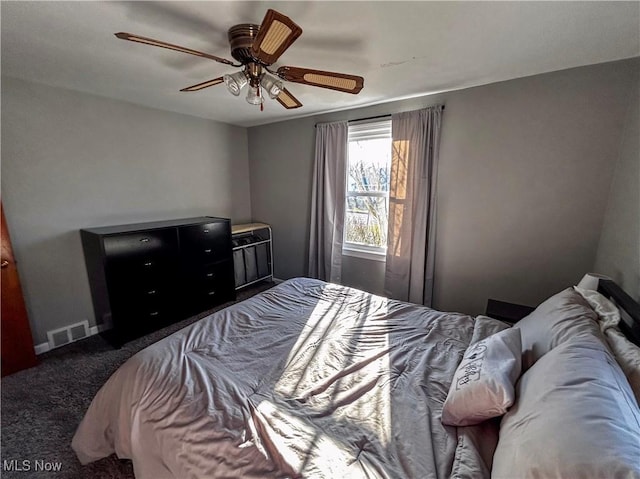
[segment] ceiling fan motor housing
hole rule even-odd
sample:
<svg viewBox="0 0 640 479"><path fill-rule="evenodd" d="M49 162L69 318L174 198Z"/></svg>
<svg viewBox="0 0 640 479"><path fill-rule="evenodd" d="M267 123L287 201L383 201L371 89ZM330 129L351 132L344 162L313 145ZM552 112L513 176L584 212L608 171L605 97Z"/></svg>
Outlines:
<svg viewBox="0 0 640 479"><path fill-rule="evenodd" d="M243 65L255 61L251 51L254 40L258 34L260 26L253 24L241 24L231 27L228 31L228 38L231 50L231 55Z"/></svg>

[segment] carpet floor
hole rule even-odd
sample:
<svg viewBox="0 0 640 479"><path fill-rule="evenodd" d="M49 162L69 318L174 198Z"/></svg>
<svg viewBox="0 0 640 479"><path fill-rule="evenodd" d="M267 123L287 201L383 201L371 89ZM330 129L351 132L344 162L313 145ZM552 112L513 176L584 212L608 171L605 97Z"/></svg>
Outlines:
<svg viewBox="0 0 640 479"><path fill-rule="evenodd" d="M128 460L120 460L114 455L84 466L80 464L71 448L71 440L80 421L97 391L117 368L135 353L155 342L232 303L227 303L214 309L177 323L125 344L119 349L114 349L99 334L40 355L38 366L3 378L0 382L0 439L0 477L5 478L93 478L97 479L118 478L134 478L132 463ZM238 292L236 303L270 287L274 283L258 283Z"/></svg>

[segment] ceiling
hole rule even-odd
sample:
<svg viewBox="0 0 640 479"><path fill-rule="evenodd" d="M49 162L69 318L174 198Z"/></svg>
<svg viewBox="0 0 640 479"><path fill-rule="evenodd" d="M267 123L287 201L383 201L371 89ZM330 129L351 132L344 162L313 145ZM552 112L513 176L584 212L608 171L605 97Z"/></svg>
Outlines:
<svg viewBox="0 0 640 479"><path fill-rule="evenodd" d="M369 105L402 98L469 87L556 70L640 56L640 2L337 2L315 1L283 2L1 2L1 51L3 75L104 96L156 108L243 126L251 126L314 114ZM276 101L266 100L264 111L229 93L222 84L197 92L179 92L182 88L238 70L232 67L190 55L117 39L113 34L122 31L145 36L231 59L226 34L228 28L239 23L260 23L268 7L290 16L303 30L302 36L286 51L274 66L290 65L353 74L366 78L362 93L354 95L293 83L285 85L305 106L296 110L285 110Z"/></svg>

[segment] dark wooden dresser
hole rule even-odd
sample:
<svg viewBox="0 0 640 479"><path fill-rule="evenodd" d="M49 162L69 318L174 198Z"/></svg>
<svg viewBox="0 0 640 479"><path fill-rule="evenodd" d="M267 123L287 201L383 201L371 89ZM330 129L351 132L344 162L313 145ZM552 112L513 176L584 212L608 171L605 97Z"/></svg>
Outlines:
<svg viewBox="0 0 640 479"><path fill-rule="evenodd" d="M235 298L230 219L211 217L198 217L184 219L84 229L80 230L97 324L103 326L103 335L115 346Z"/></svg>

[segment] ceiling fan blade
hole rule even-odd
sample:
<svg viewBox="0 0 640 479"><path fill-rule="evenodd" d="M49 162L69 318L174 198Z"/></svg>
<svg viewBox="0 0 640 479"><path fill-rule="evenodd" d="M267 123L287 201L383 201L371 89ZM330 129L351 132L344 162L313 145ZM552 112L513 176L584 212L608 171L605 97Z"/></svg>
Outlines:
<svg viewBox="0 0 640 479"><path fill-rule="evenodd" d="M254 57L264 64L269 65L273 64L284 52L302 33L302 29L288 17L274 10L269 9L266 14L260 27L259 32L254 41L252 46L252 50Z"/></svg>
<svg viewBox="0 0 640 479"><path fill-rule="evenodd" d="M362 77L353 75L294 67L284 66L277 70L277 75L288 81L330 89L348 93L356 94L360 92L364 85L364 80Z"/></svg>
<svg viewBox="0 0 640 479"><path fill-rule="evenodd" d="M219 77L214 79L210 80L194 85L185 88L180 90L182 92L187 92L196 91L213 86L224 82L223 77Z"/></svg>
<svg viewBox="0 0 640 479"><path fill-rule="evenodd" d="M239 66L229 60L195 50L164 42L157 40L132 34L124 32L115 33L116 37L121 39L140 43L164 48L197 56L213 60L222 63L235 66Z"/></svg>
<svg viewBox="0 0 640 479"><path fill-rule="evenodd" d="M296 98L285 88L283 88L279 95L278 95L276 99L281 105L287 109L293 109L297 108L302 107L301 102Z"/></svg>

